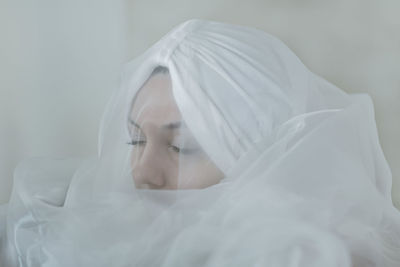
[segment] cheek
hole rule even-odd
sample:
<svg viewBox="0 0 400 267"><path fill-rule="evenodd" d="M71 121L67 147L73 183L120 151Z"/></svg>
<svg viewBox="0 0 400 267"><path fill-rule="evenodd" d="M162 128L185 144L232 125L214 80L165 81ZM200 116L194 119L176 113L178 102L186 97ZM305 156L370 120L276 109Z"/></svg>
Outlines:
<svg viewBox="0 0 400 267"><path fill-rule="evenodd" d="M133 149L132 148L130 155L130 165L131 175L136 186L138 185L138 178L135 174L135 170L137 169L138 165L139 156L140 150L139 152L137 148Z"/></svg>
<svg viewBox="0 0 400 267"><path fill-rule="evenodd" d="M199 189L208 187L218 183L223 179L224 175L211 161L207 160L202 160L194 164L186 165L181 167L179 177L183 181L180 181L183 189Z"/></svg>
<svg viewBox="0 0 400 267"><path fill-rule="evenodd" d="M134 169L137 164L140 157L141 152L142 154L142 149L138 148L132 148L130 154L130 161L131 169Z"/></svg>

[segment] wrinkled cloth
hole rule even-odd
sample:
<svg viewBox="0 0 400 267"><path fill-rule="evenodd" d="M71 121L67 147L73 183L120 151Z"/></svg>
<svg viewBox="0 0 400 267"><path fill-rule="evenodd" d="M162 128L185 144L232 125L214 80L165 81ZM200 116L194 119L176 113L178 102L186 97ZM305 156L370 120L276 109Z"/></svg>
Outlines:
<svg viewBox="0 0 400 267"><path fill-rule="evenodd" d="M22 162L16 170L12 196L8 207L5 246L8 255L4 266L48 267L75 266L212 267L272 266L277 267L400 266L400 213L393 206L391 196L391 173L379 143L371 98L365 94L350 95L308 70L291 50L275 37L257 29L211 21L190 20L177 26L141 55L126 65L121 84L108 104L103 117L99 137L99 154L91 158L61 160L35 159ZM131 147L127 146L126 123L131 101L156 66L166 66L171 76L173 95L185 123L198 143L210 159L225 175L219 183L202 189L172 190L137 189L133 183L130 163Z"/></svg>

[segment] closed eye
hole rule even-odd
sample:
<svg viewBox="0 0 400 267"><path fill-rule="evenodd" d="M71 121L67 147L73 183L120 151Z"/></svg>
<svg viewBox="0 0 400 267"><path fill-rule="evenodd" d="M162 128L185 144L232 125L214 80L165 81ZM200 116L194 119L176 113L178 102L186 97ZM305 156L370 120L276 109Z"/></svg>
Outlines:
<svg viewBox="0 0 400 267"><path fill-rule="evenodd" d="M129 145L134 145L132 146L138 145L142 145L146 143L147 142L143 140L139 140L135 141L137 140L133 140L129 142L126 143Z"/></svg>
<svg viewBox="0 0 400 267"><path fill-rule="evenodd" d="M199 149L197 148L180 148L176 146L172 145L169 145L169 146L174 152L184 154L193 154L199 151Z"/></svg>

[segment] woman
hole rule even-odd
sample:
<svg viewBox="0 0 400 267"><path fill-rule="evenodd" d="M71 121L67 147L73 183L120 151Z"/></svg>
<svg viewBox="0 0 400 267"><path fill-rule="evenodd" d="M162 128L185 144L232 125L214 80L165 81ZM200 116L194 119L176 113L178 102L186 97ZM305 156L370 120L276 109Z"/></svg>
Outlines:
<svg viewBox="0 0 400 267"><path fill-rule="evenodd" d="M31 161L20 165L16 172L15 186L7 215L7 261L23 266L303 266L400 266L400 217L391 200L391 174L378 142L372 102L367 95L349 95L309 71L293 53L279 40L259 30L209 21L191 20L176 27L139 57L127 65L122 84L108 105L101 125L98 157L82 163L74 161Z"/></svg>

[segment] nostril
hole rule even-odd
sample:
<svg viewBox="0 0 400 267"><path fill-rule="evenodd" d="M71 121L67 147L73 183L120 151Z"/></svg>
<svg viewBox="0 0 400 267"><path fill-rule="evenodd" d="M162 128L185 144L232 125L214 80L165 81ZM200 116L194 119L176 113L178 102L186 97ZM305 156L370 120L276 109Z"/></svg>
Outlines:
<svg viewBox="0 0 400 267"><path fill-rule="evenodd" d="M155 187L152 189L161 188L165 186L165 179L160 178L156 177L152 177L148 179L148 185L151 187Z"/></svg>

